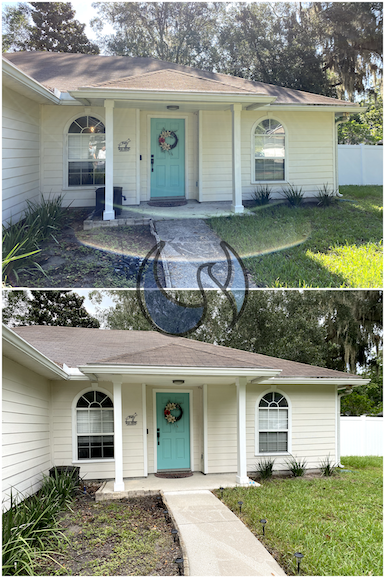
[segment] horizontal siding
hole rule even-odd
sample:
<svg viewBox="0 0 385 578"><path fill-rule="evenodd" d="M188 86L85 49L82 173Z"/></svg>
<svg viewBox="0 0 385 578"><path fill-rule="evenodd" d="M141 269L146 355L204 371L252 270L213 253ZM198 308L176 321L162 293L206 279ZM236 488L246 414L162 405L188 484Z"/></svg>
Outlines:
<svg viewBox="0 0 385 578"><path fill-rule="evenodd" d="M3 209L3 225L12 222L16 222L22 217L27 206L27 200L38 200L40 195L39 171L40 145L40 105L7 88L3 88L2 144L3 166L2 187Z"/></svg>
<svg viewBox="0 0 385 578"><path fill-rule="evenodd" d="M203 202L224 201L232 201L232 140L231 113L227 111L223 112L214 112L202 111L202 149L201 153L202 165L201 169L202 181L201 185L202 189L201 194Z"/></svg>
<svg viewBox="0 0 385 578"><path fill-rule="evenodd" d="M50 445L50 424L49 411L50 389L49 381L7 358L3 358L3 383L2 404L3 434L2 466L3 478L3 500L6 508L11 488L13 493L19 493L26 495L34 493L40 486L43 473L47 474L51 466Z"/></svg>
<svg viewBox="0 0 385 578"><path fill-rule="evenodd" d="M143 420L142 393L141 384L122 384L123 411L123 477L142 477L144 474L144 457L143 434ZM135 421L138 423L134 426L127 426L124 421L128 415L133 415L137 414Z"/></svg>
<svg viewBox="0 0 385 578"><path fill-rule="evenodd" d="M312 196L318 193L318 189L324 184L334 185L335 171L333 156L334 144L334 113L309 111L291 112L270 111L269 116L282 122L286 128L286 161L287 181L294 185L302 187L305 196ZM241 120L242 158L242 190L244 199L251 198L251 193L255 190L257 185L252 184L252 129L255 122L259 119L266 117L266 112L260 111L251 112L243 111ZM273 191L281 189L282 185L272 185Z"/></svg>
<svg viewBox="0 0 385 578"><path fill-rule="evenodd" d="M237 414L236 391L235 385L228 386L212 385L208 385L207 399L208 401L208 439L207 443L208 457L208 473L237 472Z"/></svg>
<svg viewBox="0 0 385 578"><path fill-rule="evenodd" d="M307 468L318 468L321 460L330 455L331 462L336 460L336 423L335 391L334 386L283 386L277 389L286 395L291 405L291 436L292 446L291 453L294 457L307 460ZM267 386L247 385L247 465L248 471L253 471L261 457L255 454L256 426L256 402L260 395L268 390ZM286 457L276 456L275 469L287 469L285 462L290 456Z"/></svg>

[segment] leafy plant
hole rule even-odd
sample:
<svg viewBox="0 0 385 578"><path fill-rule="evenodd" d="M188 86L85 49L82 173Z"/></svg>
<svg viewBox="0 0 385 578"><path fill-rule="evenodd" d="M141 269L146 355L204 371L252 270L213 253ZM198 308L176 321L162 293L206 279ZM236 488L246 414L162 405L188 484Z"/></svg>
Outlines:
<svg viewBox="0 0 385 578"><path fill-rule="evenodd" d="M291 207L295 207L296 208L301 206L303 202L303 198L304 194L302 191L302 187L298 187L294 185L288 184L288 186L282 189L282 194L286 199Z"/></svg>
<svg viewBox="0 0 385 578"><path fill-rule="evenodd" d="M259 185L256 190L252 193L252 197L256 204L257 205L265 205L269 203L271 197L272 191L271 187L268 185Z"/></svg>
<svg viewBox="0 0 385 578"><path fill-rule="evenodd" d="M286 460L286 463L293 477L299 477L303 476L306 470L307 463L306 459L297 459L292 456L289 460Z"/></svg>
<svg viewBox="0 0 385 578"><path fill-rule="evenodd" d="M324 185L320 188L319 187L318 192L317 196L318 200L318 205L323 207L327 207L331 205L335 202L336 198L336 194L334 190L330 188L328 184Z"/></svg>
<svg viewBox="0 0 385 578"><path fill-rule="evenodd" d="M330 459L330 455L328 457L321 461L320 464L320 469L322 473L323 476L328 477L334 475L335 471L338 466L336 463L332 463Z"/></svg>
<svg viewBox="0 0 385 578"><path fill-rule="evenodd" d="M256 465L256 470L258 477L264 480L270 479L272 477L275 460L270 458L262 458Z"/></svg>

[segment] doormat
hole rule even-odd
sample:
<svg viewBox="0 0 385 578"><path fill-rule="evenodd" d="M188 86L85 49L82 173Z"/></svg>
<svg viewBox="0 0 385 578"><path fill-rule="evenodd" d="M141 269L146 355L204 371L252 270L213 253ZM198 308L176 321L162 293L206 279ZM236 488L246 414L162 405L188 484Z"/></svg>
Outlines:
<svg viewBox="0 0 385 578"><path fill-rule="evenodd" d="M160 207L175 207L182 206L187 204L187 201L183 200L185 201L149 201L148 204L149 206Z"/></svg>
<svg viewBox="0 0 385 578"><path fill-rule="evenodd" d="M170 472L166 473L154 473L155 477L166 479L173 479L184 478L193 476L193 472Z"/></svg>

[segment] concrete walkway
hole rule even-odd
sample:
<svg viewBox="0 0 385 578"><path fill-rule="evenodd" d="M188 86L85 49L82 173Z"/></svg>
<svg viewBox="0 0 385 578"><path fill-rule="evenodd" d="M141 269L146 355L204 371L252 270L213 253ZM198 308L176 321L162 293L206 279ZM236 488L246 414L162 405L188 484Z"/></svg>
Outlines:
<svg viewBox="0 0 385 578"><path fill-rule="evenodd" d="M194 491L164 492L163 499L172 515L180 536L185 562L185 575L196 576L285 576L284 572L269 553L234 513L230 511L227 507L208 490Z"/></svg>

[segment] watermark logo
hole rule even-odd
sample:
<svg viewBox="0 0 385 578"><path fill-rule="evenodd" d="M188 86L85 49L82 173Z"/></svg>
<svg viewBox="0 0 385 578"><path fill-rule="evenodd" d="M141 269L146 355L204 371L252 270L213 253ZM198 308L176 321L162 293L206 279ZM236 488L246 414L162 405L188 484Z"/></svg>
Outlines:
<svg viewBox="0 0 385 578"><path fill-rule="evenodd" d="M165 244L162 240L150 250L141 265L137 278L137 292L138 300L142 313L156 330L165 334L184 336L189 334L199 328L206 318L208 305L207 294L209 290L203 280L204 276L212 281L214 288L220 290L230 306L232 313L230 329L236 324L245 309L249 287L247 274L244 266L240 258L234 249L224 241L220 243L224 256L222 261L209 261L198 266L196 275L197 287L200 293L200 302L194 305L182 303L169 294L167 289L162 288L160 277L161 254Z"/></svg>

